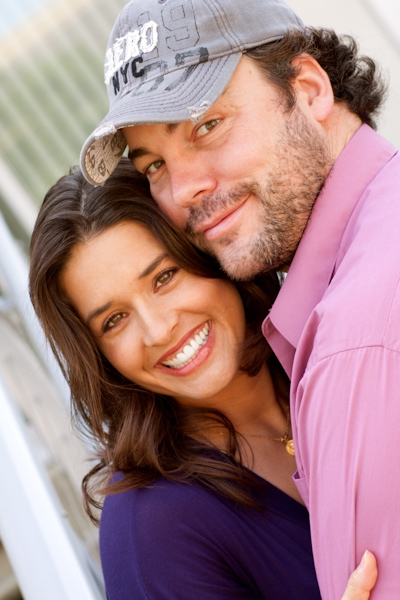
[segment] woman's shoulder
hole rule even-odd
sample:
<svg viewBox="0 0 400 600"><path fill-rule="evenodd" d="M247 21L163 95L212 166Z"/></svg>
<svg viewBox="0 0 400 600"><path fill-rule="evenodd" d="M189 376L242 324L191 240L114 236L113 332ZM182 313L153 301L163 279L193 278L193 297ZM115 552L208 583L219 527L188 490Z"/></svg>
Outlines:
<svg viewBox="0 0 400 600"><path fill-rule="evenodd" d="M224 511L225 501L210 491L196 483L172 481L164 478L159 478L153 483L143 488L132 489L124 492L107 496L104 503L101 519L101 529L120 524L125 527L129 524L140 529L141 524L145 523L160 534L160 530L166 530L170 523L176 523L176 519L187 522L198 521L200 525L206 521L210 526L210 521L215 520L217 514Z"/></svg>
<svg viewBox="0 0 400 600"><path fill-rule="evenodd" d="M136 528L139 535L144 522L155 531L158 538L164 531L167 535L169 525L173 523L188 524L210 532L215 526L220 533L225 524L228 529L238 519L242 522L279 520L281 527L290 527L294 524L298 527L309 528L308 513L304 507L271 484L266 484L257 494L257 499L261 508L259 511L245 507L194 481L177 481L160 477L150 485L107 496L104 503L101 519L101 530L118 527L126 529L128 525ZM147 540L149 537L149 529L147 529Z"/></svg>
<svg viewBox="0 0 400 600"><path fill-rule="evenodd" d="M207 579L207 570L213 565L214 572L219 573L222 565L232 552L231 544L228 539L229 532L233 529L229 516L224 509L224 504L210 491L194 484L175 482L160 478L150 486L108 496L105 501L100 522L100 548L102 565L109 597L121 599L127 598L125 589L134 590L134 598L160 598L158 586L163 587L162 598L181 598L182 581L187 578L195 588ZM176 569L179 564L180 582L176 579Z"/></svg>

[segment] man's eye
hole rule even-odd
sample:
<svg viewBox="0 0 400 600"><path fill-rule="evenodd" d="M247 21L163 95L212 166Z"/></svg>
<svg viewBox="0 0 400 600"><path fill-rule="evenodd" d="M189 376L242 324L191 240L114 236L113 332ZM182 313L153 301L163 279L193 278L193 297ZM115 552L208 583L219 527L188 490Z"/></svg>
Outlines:
<svg viewBox="0 0 400 600"><path fill-rule="evenodd" d="M200 126L197 130L196 135L197 133L197 137L201 137L205 135L215 128L216 126L220 121L220 119L215 119L206 122Z"/></svg>
<svg viewBox="0 0 400 600"><path fill-rule="evenodd" d="M164 163L164 161L162 160L156 160L158 161L154 161L146 170L145 174L147 175L155 173Z"/></svg>

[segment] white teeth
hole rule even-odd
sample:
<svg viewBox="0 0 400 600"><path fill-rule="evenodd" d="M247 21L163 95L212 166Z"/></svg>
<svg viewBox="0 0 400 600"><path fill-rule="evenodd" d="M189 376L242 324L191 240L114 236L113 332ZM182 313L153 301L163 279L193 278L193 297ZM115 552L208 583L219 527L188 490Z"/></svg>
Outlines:
<svg viewBox="0 0 400 600"><path fill-rule="evenodd" d="M210 324L206 323L202 330L191 339L184 347L181 352L178 353L175 358L163 362L162 364L171 368L172 369L177 369L181 368L193 360L200 350L202 346L204 346L208 339L209 329L209 325Z"/></svg>
<svg viewBox="0 0 400 600"><path fill-rule="evenodd" d="M192 339L190 343L190 345L194 351L197 351L199 348L199 343L194 339Z"/></svg>
<svg viewBox="0 0 400 600"><path fill-rule="evenodd" d="M189 357L189 359L193 357L195 353L195 350L190 346L192 345L186 345L183 349L183 353L185 354L188 359Z"/></svg>

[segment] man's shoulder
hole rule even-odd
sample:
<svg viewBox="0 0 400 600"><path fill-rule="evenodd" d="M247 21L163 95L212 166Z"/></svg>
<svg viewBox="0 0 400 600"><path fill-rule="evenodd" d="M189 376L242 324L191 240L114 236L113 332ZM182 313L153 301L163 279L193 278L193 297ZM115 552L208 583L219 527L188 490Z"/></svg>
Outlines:
<svg viewBox="0 0 400 600"><path fill-rule="evenodd" d="M400 240L396 234L392 235L390 228L374 238L366 235L364 240L354 240L344 254L323 297L312 314L308 326L311 330L315 326L314 355L321 358L330 354L352 349L382 346L400 352Z"/></svg>

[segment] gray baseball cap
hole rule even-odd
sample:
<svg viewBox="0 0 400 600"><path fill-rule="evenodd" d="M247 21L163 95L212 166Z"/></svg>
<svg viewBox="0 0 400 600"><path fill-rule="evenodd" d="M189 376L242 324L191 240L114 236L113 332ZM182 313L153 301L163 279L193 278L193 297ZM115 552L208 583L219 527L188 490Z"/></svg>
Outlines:
<svg viewBox="0 0 400 600"><path fill-rule="evenodd" d="M88 181L96 185L102 185L116 167L126 147L122 128L141 124L174 123L199 120L224 91L245 51L263 44L280 39L291 29L304 29L304 24L292 9L281 0L131 0L120 13L110 35L105 62L105 78L111 110L87 139L81 151L81 168Z"/></svg>

